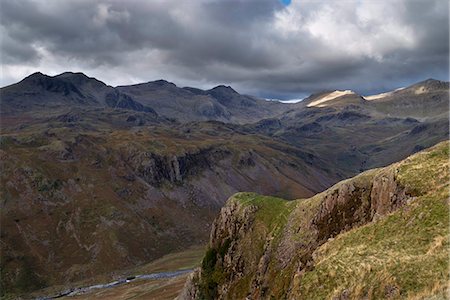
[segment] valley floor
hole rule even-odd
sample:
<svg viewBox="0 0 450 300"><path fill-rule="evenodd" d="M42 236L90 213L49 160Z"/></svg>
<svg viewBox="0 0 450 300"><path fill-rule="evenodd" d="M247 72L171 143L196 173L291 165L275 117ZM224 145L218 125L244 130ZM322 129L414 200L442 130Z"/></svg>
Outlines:
<svg viewBox="0 0 450 300"><path fill-rule="evenodd" d="M176 298L179 293L182 289L189 274L190 273L187 273L171 278L158 279L154 280L141 280L111 288L101 289L91 293L75 296L67 296L60 299L72 299L76 300L87 299L109 299L113 300L132 299L159 299L163 300Z"/></svg>
<svg viewBox="0 0 450 300"><path fill-rule="evenodd" d="M195 246L183 251L171 253L166 255L161 258L147 264L133 269L121 272L120 275L112 276L99 276L76 283L71 286L61 286L48 288L29 295L33 297L48 299L47 297L53 298L64 291L70 289L92 286L96 284L104 284L111 281L125 278L139 274L144 274L171 273L182 270L190 270L200 265L203 256L205 252L205 246ZM179 293L183 287L187 277L189 276L190 272L182 272L179 274L156 279L136 279L131 282L115 285L117 286L94 289L86 293L72 296L58 297L60 299L145 299L174 299Z"/></svg>

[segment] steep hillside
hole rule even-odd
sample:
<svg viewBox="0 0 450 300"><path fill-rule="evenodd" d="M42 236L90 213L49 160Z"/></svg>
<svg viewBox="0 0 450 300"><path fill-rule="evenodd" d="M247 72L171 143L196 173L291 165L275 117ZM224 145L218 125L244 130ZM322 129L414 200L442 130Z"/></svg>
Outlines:
<svg viewBox="0 0 450 300"><path fill-rule="evenodd" d="M417 299L444 298L448 287L449 179L449 142L444 142L388 167L367 171L356 177L339 183L327 190L311 198L291 201L249 193L239 193L230 198L213 224L208 250L203 260L202 267L191 276L180 298L185 299L384 299Z"/></svg>
<svg viewBox="0 0 450 300"><path fill-rule="evenodd" d="M325 188L337 179L315 165L325 167L326 163L306 152L263 136L242 134L218 122L201 123L185 126L162 124L137 124L125 120L146 116L123 110L103 111L83 111L57 116L21 127L6 127L0 140L1 172L0 204L1 210L1 268L2 292L27 292L41 287L71 282L98 274L111 272L147 262L175 250L206 241L212 220L227 198L238 191L252 191L292 198L311 195Z"/></svg>

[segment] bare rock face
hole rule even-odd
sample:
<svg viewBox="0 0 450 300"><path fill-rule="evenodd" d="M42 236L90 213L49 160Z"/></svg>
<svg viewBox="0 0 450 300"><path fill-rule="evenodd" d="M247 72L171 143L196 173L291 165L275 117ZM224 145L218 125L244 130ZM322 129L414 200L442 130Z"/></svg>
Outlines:
<svg viewBox="0 0 450 300"><path fill-rule="evenodd" d="M189 275L185 284L182 290L176 299L177 300L193 300L199 298L199 292L198 294L199 286L198 287L199 278L201 273L201 269L197 268Z"/></svg>
<svg viewBox="0 0 450 300"><path fill-rule="evenodd" d="M347 181L342 183L338 189L326 194L320 206L319 211L312 222L313 226L318 229L318 239L322 241L333 237L341 232L346 231L354 227L363 225L375 219L375 220L397 209L405 204L407 198L411 198L405 192L405 188L401 187L396 180L395 175L396 170L393 168L374 176L370 182Z"/></svg>
<svg viewBox="0 0 450 300"><path fill-rule="evenodd" d="M351 182L342 184L342 186L328 194L323 199L318 212L312 222L312 227L316 228L318 232L318 239L322 241L332 237L338 234L342 231L348 230L355 226L368 222L370 211L370 187L363 187Z"/></svg>
<svg viewBox="0 0 450 300"><path fill-rule="evenodd" d="M244 206L237 201L232 201L228 205L222 208L218 217L213 223L211 231L210 240L210 247L217 247L221 245L225 239L235 239L244 234L248 231L252 223L254 217L254 213L258 208L252 205L248 206Z"/></svg>
<svg viewBox="0 0 450 300"><path fill-rule="evenodd" d="M381 174L375 178L372 188L371 193L371 218L376 219L393 211L404 205L409 197L406 193L405 189L399 185L395 178L396 170L392 170L386 174Z"/></svg>
<svg viewBox="0 0 450 300"><path fill-rule="evenodd" d="M252 263L257 263L257 261L250 262L241 255L244 251L245 246L239 244L239 240L244 240L250 235L253 221L258 208L253 205L245 205L231 198L221 210L219 215L213 223L210 236L209 249L202 264L202 268L196 269L188 279L183 290L177 299L201 299L213 297L217 299L225 299L231 285L252 271L251 268ZM224 274L226 274L227 282L219 286L215 282L210 280L214 277L221 276L218 272L212 273L210 272L216 265L220 265Z"/></svg>
<svg viewBox="0 0 450 300"><path fill-rule="evenodd" d="M189 176L196 175L205 170L210 169L219 161L230 155L232 153L225 149L207 148L194 152L187 152L183 154L166 156L150 152L134 152L131 150L124 154L127 161L148 184L155 186L160 186L163 182L174 183L180 183Z"/></svg>
<svg viewBox="0 0 450 300"><path fill-rule="evenodd" d="M217 263L223 266L229 280L229 284L224 284L219 287L219 299L226 295L229 288L233 283L241 278L246 274L250 267L249 261L242 258L243 246L238 243L239 240L245 239L247 235L251 234L250 230L255 217L255 213L258 208L253 205L246 206L236 201L231 201L230 205L228 205L222 208L218 218L213 222L210 239L209 249L217 249ZM206 272L202 271L201 276L210 276Z"/></svg>

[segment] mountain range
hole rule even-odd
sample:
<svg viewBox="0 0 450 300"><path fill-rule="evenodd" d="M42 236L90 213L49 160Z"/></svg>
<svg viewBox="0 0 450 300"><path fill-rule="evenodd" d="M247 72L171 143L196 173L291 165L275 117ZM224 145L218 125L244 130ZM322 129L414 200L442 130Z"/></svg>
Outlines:
<svg viewBox="0 0 450 300"><path fill-rule="evenodd" d="M1 170L1 282L4 295L22 295L44 287L70 283L89 276L108 274L153 260L167 253L207 242L212 223L227 198L238 192L251 192L289 199L309 198L339 182L369 169L387 166L448 138L448 83L430 79L403 89L369 97L359 95L352 91L328 91L312 95L299 103L287 104L240 94L230 87L220 86L207 90L186 87L182 88L163 80L128 86L112 87L81 73L68 72L55 76L34 73L17 83L1 89L0 140Z"/></svg>
<svg viewBox="0 0 450 300"><path fill-rule="evenodd" d="M32 74L18 83L2 88L2 112L6 113L41 110L50 108L79 107L83 108L92 107L106 107L152 113L184 122L214 120L226 122L241 123L250 122L278 115L286 110L289 106L276 102L272 102L245 95L241 95L228 86L218 86L209 90L203 90L189 87L181 88L172 83L162 80L127 86L112 87L82 73L67 72L56 76L50 76L39 73Z"/></svg>

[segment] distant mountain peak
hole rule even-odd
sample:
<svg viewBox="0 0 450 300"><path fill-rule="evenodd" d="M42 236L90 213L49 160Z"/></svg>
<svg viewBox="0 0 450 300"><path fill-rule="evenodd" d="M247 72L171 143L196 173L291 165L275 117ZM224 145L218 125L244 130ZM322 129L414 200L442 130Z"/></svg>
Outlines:
<svg viewBox="0 0 450 300"><path fill-rule="evenodd" d="M67 71L53 77L63 78L70 77L81 77L90 78L87 75L81 72L73 72Z"/></svg>
<svg viewBox="0 0 450 300"><path fill-rule="evenodd" d="M69 82L75 85L82 84L90 81L98 83L105 85L104 83L100 81L95 78L89 77L85 74L81 72L65 72L54 76L50 76L46 74L40 72L36 72L24 78L21 82L26 82L41 85L45 83L60 84L64 82L68 83Z"/></svg>
<svg viewBox="0 0 450 300"><path fill-rule="evenodd" d="M65 72L60 74L53 77L73 84L78 87L82 86L86 84L91 85L95 88L102 88L107 86L108 85L99 80L94 77L90 77L87 75L81 72Z"/></svg>
<svg viewBox="0 0 450 300"><path fill-rule="evenodd" d="M428 79L420 83L427 85L436 86L438 86L447 85L448 87L449 83L450 82L435 79L431 78Z"/></svg>
<svg viewBox="0 0 450 300"><path fill-rule="evenodd" d="M404 89L408 92L412 92L415 94L420 94L441 90L448 90L449 88L449 82L437 80L432 78L430 78L412 85Z"/></svg>
<svg viewBox="0 0 450 300"><path fill-rule="evenodd" d="M223 92L234 93L238 94L238 92L234 90L231 86L219 85L215 87L210 90L211 91L219 91Z"/></svg>
<svg viewBox="0 0 450 300"><path fill-rule="evenodd" d="M177 86L173 83L163 79L158 79L160 80L150 81L147 83L150 84L160 86Z"/></svg>
<svg viewBox="0 0 450 300"><path fill-rule="evenodd" d="M90 77L85 74L81 72L65 72L55 76L53 77L56 78L63 80L69 81L75 84L82 84L90 81L101 82L95 78Z"/></svg>
<svg viewBox="0 0 450 300"><path fill-rule="evenodd" d="M45 74L42 73L42 72L36 71L38 72L35 72L24 78L39 76L49 76Z"/></svg>
<svg viewBox="0 0 450 300"><path fill-rule="evenodd" d="M448 82L432 78L428 78L428 79L421 81L411 85L411 86L408 87L412 87L422 85L440 85L447 84L448 86Z"/></svg>
<svg viewBox="0 0 450 300"><path fill-rule="evenodd" d="M37 72L33 73L23 79L22 81L34 80L38 79L49 78L51 77L47 75L40 72Z"/></svg>
<svg viewBox="0 0 450 300"><path fill-rule="evenodd" d="M153 90L157 89L156 90L168 88L177 88L177 86L173 83L163 79L159 79L159 80L144 82L145 83L140 83L128 85L120 85L115 88L119 88L126 89L133 88L141 88Z"/></svg>
<svg viewBox="0 0 450 300"><path fill-rule="evenodd" d="M316 106L317 107L322 107L327 106L328 102L337 98L338 98L349 95L357 95L354 91L350 90L336 90L330 92L322 93L321 96L308 103L307 106L310 107Z"/></svg>
<svg viewBox="0 0 450 300"><path fill-rule="evenodd" d="M220 102L224 103L228 102L235 97L241 95L229 86L221 85L219 85L205 92L215 98Z"/></svg>

